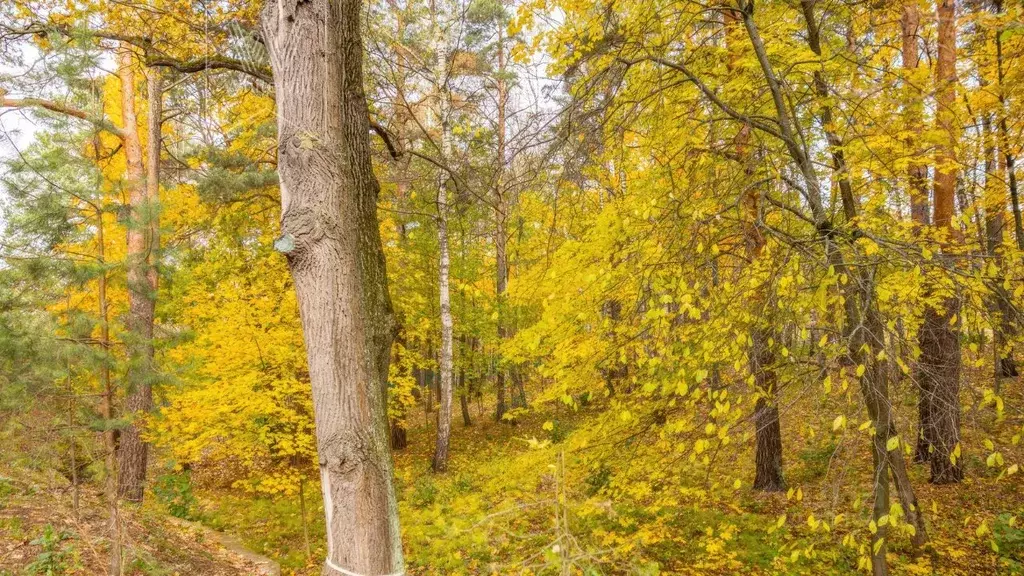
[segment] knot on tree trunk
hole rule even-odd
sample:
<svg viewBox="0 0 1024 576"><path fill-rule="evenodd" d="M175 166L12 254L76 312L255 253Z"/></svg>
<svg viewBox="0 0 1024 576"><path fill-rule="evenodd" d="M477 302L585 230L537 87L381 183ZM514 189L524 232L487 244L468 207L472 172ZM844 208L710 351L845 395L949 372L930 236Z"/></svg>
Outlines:
<svg viewBox="0 0 1024 576"><path fill-rule="evenodd" d="M361 467L373 461L371 455L372 441L367 433L352 429L336 432L320 439L318 443L319 462L321 467L330 474L347 478L353 474Z"/></svg>
<svg viewBox="0 0 1024 576"><path fill-rule="evenodd" d="M303 256L307 254L317 245L330 235L329 231L338 229L339 223L327 212L314 210L295 201L282 216L281 235L274 243L274 248L285 255L291 264L295 265L303 260Z"/></svg>

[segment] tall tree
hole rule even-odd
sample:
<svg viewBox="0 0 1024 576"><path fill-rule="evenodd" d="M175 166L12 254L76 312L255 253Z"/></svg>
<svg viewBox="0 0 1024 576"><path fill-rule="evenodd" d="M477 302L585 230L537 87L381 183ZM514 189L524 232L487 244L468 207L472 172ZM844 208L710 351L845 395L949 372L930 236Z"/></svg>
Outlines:
<svg viewBox="0 0 1024 576"><path fill-rule="evenodd" d="M923 436L928 445L926 457L931 466L931 481L938 484L955 483L962 479L962 463L959 457L960 443L960 402L961 352L959 340L960 304L955 294L942 296L938 305L927 305L921 332L921 355L918 367L918 377L922 395L926 396L927 410L921 414L926 417L920 424ZM934 196L932 223L937 230L944 253L941 262L950 262L959 230L953 226L954 202L957 177L957 163L956 148L959 136L956 106L956 9L954 0L940 0L937 4L938 34L938 54L935 72L936 94L936 126L941 136L935 155Z"/></svg>
<svg viewBox="0 0 1024 576"><path fill-rule="evenodd" d="M148 145L148 163L144 161L136 109L135 63L131 44L122 43L118 52L118 75L121 81L121 107L124 147L127 163L126 181L129 195L129 219L127 237L127 278L129 291L128 342L128 365L125 413L133 419L121 435L118 449L119 471L119 494L125 500L139 502L143 500L148 459L148 446L142 437L140 421L153 408L152 386L155 372L153 343L157 281L156 255L158 222L156 215L159 187L159 172L162 87L157 70L151 71L148 87L150 141Z"/></svg>
<svg viewBox="0 0 1024 576"><path fill-rule="evenodd" d="M395 321L392 313L376 208L379 186L371 166L368 111L363 85L361 21L362 2L358 0L317 0L306 2L271 0L263 8L261 25L273 68L278 124L278 163L282 204L281 235L274 245L286 255L298 298L308 359L326 524L327 546L324 573L391 574L405 572L393 482L386 407L386 381Z"/></svg>
<svg viewBox="0 0 1024 576"><path fill-rule="evenodd" d="M778 405L778 378L775 370L776 356L769 343L778 340L771 316L758 314L750 333L749 368L754 380L757 397L754 410L755 442L755 472L754 489L770 492L785 490L782 457L782 437ZM749 186L740 203L745 255L753 266L762 255L767 239L758 227L761 220L761 187L767 184ZM734 139L736 156L748 180L756 183L761 176L758 169L758 153L750 149L752 130L749 124L742 124ZM727 7L723 12L726 43L729 54L727 69L736 74L743 31L737 12ZM754 297L762 309L768 309L769 285L764 283L757 287Z"/></svg>

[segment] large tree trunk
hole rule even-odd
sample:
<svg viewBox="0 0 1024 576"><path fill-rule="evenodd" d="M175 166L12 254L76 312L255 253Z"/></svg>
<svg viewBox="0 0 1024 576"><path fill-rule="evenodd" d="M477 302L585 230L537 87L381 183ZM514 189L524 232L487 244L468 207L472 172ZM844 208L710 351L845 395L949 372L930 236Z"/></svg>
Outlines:
<svg viewBox="0 0 1024 576"><path fill-rule="evenodd" d="M156 248L156 211L159 182L160 126L162 91L160 76L156 70L151 70L148 85L150 143L149 148L149 166L144 168L135 104L135 77L132 51L123 45L119 52L119 75L121 82L123 137L127 168L126 179L129 192L130 214L127 232L127 276L129 299L127 348L128 352L127 393L124 412L133 419L121 435L118 451L120 469L119 493L126 500L139 502L143 500L149 447L142 439L140 421L152 408L152 386L154 375L153 333L157 284L157 272L154 262Z"/></svg>
<svg viewBox="0 0 1024 576"><path fill-rule="evenodd" d="M278 162L282 204L281 235L274 246L286 255L298 299L309 366L328 545L323 574L352 573L371 575L403 573L404 565L393 482L386 408L386 383L391 343L396 325L389 298L384 258L375 209L379 188L370 160L368 110L363 87L360 0L269 0L262 11L262 26L273 69L278 116Z"/></svg>
<svg viewBox="0 0 1024 576"><path fill-rule="evenodd" d="M962 478L962 462L953 454L960 442L960 396L961 352L959 338L959 301L954 297L943 302L938 309L930 305L926 311L920 338L921 355L918 365L918 376L922 395L927 396L927 410L922 409L921 435L927 444L924 454L919 451L918 457L928 459L931 464L931 482L941 484L959 482ZM956 96L956 17L954 0L940 0L937 5L938 29L938 54L936 70L936 123L943 137L936 149L936 166L934 180L933 224L945 233L944 248L948 249L959 233L952 225L957 174L955 146L959 137L954 107Z"/></svg>

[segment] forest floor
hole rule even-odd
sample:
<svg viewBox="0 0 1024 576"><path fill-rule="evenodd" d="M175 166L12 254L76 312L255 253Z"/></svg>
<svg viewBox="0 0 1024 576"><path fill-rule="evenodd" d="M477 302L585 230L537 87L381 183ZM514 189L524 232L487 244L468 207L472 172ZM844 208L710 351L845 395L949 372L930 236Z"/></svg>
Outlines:
<svg viewBox="0 0 1024 576"><path fill-rule="evenodd" d="M811 386L783 390L782 422L787 492L764 494L751 491L753 456L747 439L728 462L712 462L712 468L660 450L651 439L621 438L610 444L609 468L590 457L605 430L596 430L610 406L596 403L575 412L556 405L536 405L513 425L493 422L492 406L473 404L473 426L465 427L456 411L449 473L431 473L435 413L425 414L421 408L409 416L409 446L395 454L397 494L410 576L471 574L530 575L681 575L858 574L858 548L866 541L871 463L864 432L858 432L856 391L819 394ZM278 561L285 576L317 576L324 553L322 509L317 488L306 486L307 540L297 495L260 496L235 489L198 469L189 485L178 485L170 501L188 504L183 515L206 528L170 517L167 494L153 493L142 507L124 506L130 576L248 576L258 574L257 567L229 549L210 529L236 535L244 547ZM906 535L891 537L889 557L893 575L981 576L1024 573L1024 532L1013 518L1024 518L1024 474L1003 476L986 462L993 444L1007 462L1024 462L1024 446L1013 441L1024 423L1024 392L1019 381L1005 384L1006 417L1000 422L967 389L963 398L964 483L951 486L929 485L927 466L910 465L911 474L931 540L921 555L913 556ZM72 576L103 574L106 561L106 514L96 480L82 486L80 512L76 518L66 478L11 457L13 447L0 465L0 576L22 576L54 559ZM908 399L896 408L902 437L913 436L914 395L896 385L893 396ZM836 414L847 414L851 422L841 430L832 430ZM168 478L155 469L154 486Z"/></svg>
<svg viewBox="0 0 1024 576"><path fill-rule="evenodd" d="M567 574L596 575L858 574L858 547L866 543L869 514L871 461L866 439L852 418L844 431L832 431L833 419L860 396L852 389L843 395L797 394L782 410L788 492L766 494L750 491L753 455L745 448L735 460L718 465L744 479L741 487L707 491L699 488L703 476L688 475L686 460L654 460L631 447L622 446L622 459L651 469L651 477L664 475L658 466L677 465L680 479L670 505L650 505L654 497L645 482L632 482L618 493L633 495L617 500L593 490L594 478L602 474L580 459L590 448L573 442L574 429L583 429L604 406L575 413L547 406L521 416L516 425L498 424L490 416L491 406L473 407L474 425L465 428L456 410L449 473L440 476L430 472L435 414L410 414L409 447L396 453L396 479L406 556L410 575L487 574L560 574L562 565L572 564ZM1024 574L1024 532L1013 517L1024 518L1024 473L1006 477L985 463L993 440L1007 462L1024 462L1024 451L1011 440L1024 423L1024 395L1018 382L1006 384L1006 418L1001 422L965 391L963 423L965 482L951 486L929 485L927 465L910 464L912 479L931 539L922 554L912 555L908 535L890 535L889 559L893 574L968 576ZM320 574L323 526L318 494L307 494L311 549L307 555L297 498L264 498L227 491L198 488L203 520L216 528L241 534L247 546L280 561L285 574L312 576ZM896 408L902 437L912 436L916 408L910 394L897 388L894 395L909 400ZM783 514L789 518L782 527L776 525Z"/></svg>
<svg viewBox="0 0 1024 576"><path fill-rule="evenodd" d="M72 492L65 479L35 472L6 462L0 469L0 576L44 575L51 576L93 576L105 574L109 564L108 513L94 484L81 485L77 514ZM180 521L157 507L122 505L121 513L125 536L124 545L127 576L272 576L278 572L267 571L255 558L232 546L231 538L226 539L203 526Z"/></svg>

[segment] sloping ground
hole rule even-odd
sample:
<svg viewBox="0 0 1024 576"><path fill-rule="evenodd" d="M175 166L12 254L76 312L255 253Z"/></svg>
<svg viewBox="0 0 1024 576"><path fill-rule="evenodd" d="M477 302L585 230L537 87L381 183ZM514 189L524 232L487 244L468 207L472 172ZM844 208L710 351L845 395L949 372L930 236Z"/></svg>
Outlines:
<svg viewBox="0 0 1024 576"><path fill-rule="evenodd" d="M106 512L95 485L81 486L78 513L74 511L72 491L57 478L35 476L22 470L6 468L0 471L0 576L16 576L38 574L97 576L107 573L109 544ZM125 557L125 574L133 576L232 576L275 575L276 563L243 550L235 540L194 524L179 521L147 507L123 506Z"/></svg>
<svg viewBox="0 0 1024 576"><path fill-rule="evenodd" d="M576 414L554 405L538 405L514 426L494 423L489 407L473 411L474 425L465 428L456 414L450 471L440 476L429 471L434 439L433 414L410 413L409 448L396 453L396 482L409 576L561 574L568 563L569 574L638 575L854 575L868 536L871 462L866 433L857 429L865 418L855 390L823 396L812 383L786 389L782 423L785 439L784 461L790 493L764 494L750 490L753 457L750 438L728 461L712 463L720 480L708 486L707 466L689 461L689 448L677 455L655 443L661 431L654 429L645 439L615 438L602 444L601 421L616 424L618 411L603 421L604 407L593 406ZM992 409L978 406L979 399L964 393L963 436L967 480L956 486L929 485L927 466L911 464L911 475L932 539L920 556L912 555L907 533L893 534L889 556L893 575L985 576L1024 573L1024 532L1017 522L1024 516L1024 475L1000 476L1000 468L987 466L990 439L1009 463L1024 462L1024 444L1014 440L1024 424L1024 394L1020 382L1004 382L1007 408L1006 420L996 423ZM260 497L228 491L200 490L203 514L215 526L240 535L248 546L281 561L285 575L318 576L323 555L323 522L317 489L307 490L313 550L308 560L302 552L302 536L297 499ZM900 431L904 438L914 438L916 410L913 393L898 389ZM850 414L849 426L833 429L836 414ZM602 465L589 456L601 449L612 455ZM740 436L752 433L748 423Z"/></svg>

